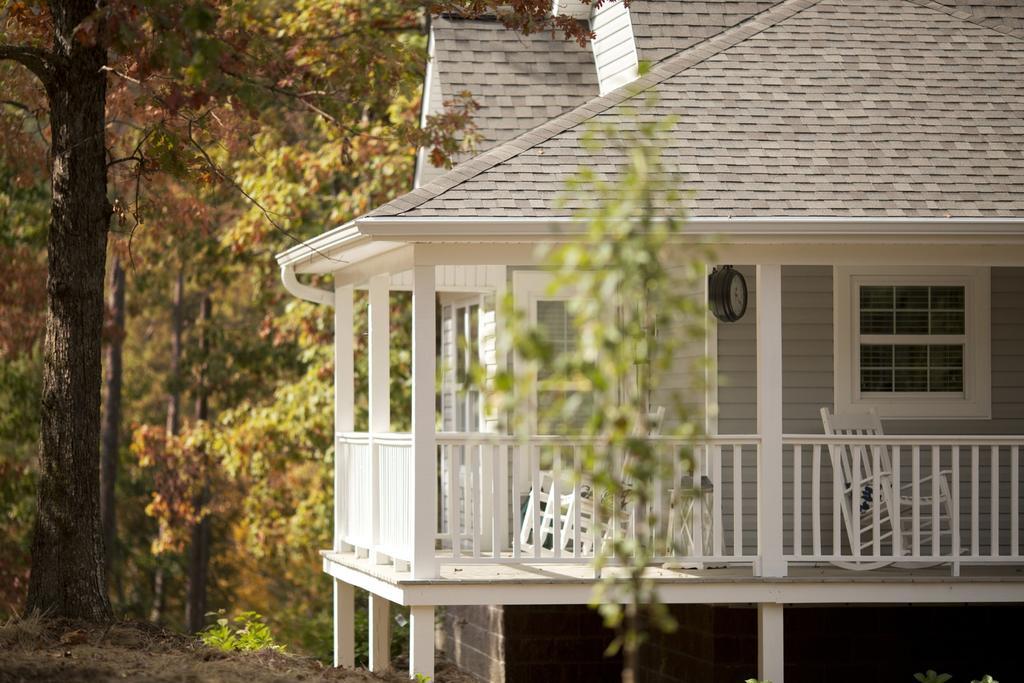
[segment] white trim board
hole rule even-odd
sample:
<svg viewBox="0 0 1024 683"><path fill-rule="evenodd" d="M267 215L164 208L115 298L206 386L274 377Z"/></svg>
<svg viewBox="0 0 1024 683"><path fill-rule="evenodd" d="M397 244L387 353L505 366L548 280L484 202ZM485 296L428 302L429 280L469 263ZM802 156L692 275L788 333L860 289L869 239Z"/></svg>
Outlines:
<svg viewBox="0 0 1024 683"><path fill-rule="evenodd" d="M849 576L819 575L811 569L806 574L772 579L735 574L716 576L714 571L703 573L677 573L678 578L656 577L660 601L667 604L750 604L762 602L814 605L840 604L977 603L1024 603L1024 576L963 576L958 578L909 572L902 576L867 573ZM593 570L589 565L577 565L576 578L543 567L522 565L522 579L500 578L500 574L514 572L516 568L508 566L487 567L496 575L494 580L468 579L411 580L387 566L363 569L348 565L353 561L342 555L336 559L326 556L322 559L324 571L331 576L402 605L587 604L592 600L594 587ZM365 564L370 560L354 560Z"/></svg>

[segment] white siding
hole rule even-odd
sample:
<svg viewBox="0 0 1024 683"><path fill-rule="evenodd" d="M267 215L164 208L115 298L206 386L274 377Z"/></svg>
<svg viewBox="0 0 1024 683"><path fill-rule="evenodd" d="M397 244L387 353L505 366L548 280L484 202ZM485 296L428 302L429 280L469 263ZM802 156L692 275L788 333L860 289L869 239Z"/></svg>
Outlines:
<svg viewBox="0 0 1024 683"><path fill-rule="evenodd" d="M593 14L591 26L595 34L592 46L601 95L637 79L638 58L628 8L620 1L613 1L605 4Z"/></svg>

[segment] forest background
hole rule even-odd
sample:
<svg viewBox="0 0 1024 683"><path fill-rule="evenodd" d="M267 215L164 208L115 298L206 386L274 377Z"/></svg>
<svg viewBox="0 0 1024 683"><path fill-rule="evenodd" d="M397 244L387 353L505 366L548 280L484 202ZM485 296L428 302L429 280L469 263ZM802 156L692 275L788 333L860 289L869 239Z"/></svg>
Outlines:
<svg viewBox="0 0 1024 683"><path fill-rule="evenodd" d="M206 613L255 611L265 615L278 641L328 661L331 649L329 583L320 570L318 550L331 545L332 418L331 311L289 297L280 285L273 253L350 219L412 188L416 148L423 147L437 166L473 146L475 103L467 92L421 126L420 109L429 16L448 7L481 13L500 3L472 0L426 3L409 0L254 0L250 2L122 0L105 4L75 31L78 39L112 44L130 58L110 68L107 102L108 193L114 213L108 252L100 481L109 593L115 614L192 632L210 620ZM52 139L43 88L21 64L0 60L0 411L0 620L23 609L28 583L37 480L47 272L46 242L51 198L48 153ZM408 301L397 292L392 295L392 413L399 431L409 413ZM47 3L1 0L0 21L5 38L33 39L46 31ZM514 31L551 30L550 12L540 0L518 0L506 22ZM357 428L366 428L365 306L357 306ZM251 74L231 69L255 53L260 70ZM583 43L586 37L571 25L556 27ZM147 35L161 34L158 50L139 42ZM158 66L179 79L160 80Z"/></svg>

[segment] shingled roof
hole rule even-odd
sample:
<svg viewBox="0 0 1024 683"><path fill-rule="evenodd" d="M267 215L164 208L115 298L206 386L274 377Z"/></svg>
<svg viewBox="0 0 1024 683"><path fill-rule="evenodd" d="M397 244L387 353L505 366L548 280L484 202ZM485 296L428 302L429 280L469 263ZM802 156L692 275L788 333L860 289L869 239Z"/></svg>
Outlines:
<svg viewBox="0 0 1024 683"><path fill-rule="evenodd" d="M630 5L630 16L639 58L654 63L688 48L777 4L781 0L714 0L697 2L690 0L640 0Z"/></svg>
<svg viewBox="0 0 1024 683"><path fill-rule="evenodd" d="M665 145L665 158L686 187L696 192L694 213L703 216L1024 216L1024 36L1010 25L984 25L968 14L929 0L787 0L662 62L635 85L657 92L659 104L642 116L678 115L678 124ZM565 179L585 165L610 175L624 163L624 155L612 147L587 154L580 141L590 121L627 129L636 125L629 86L595 99L465 163L435 181L393 201L370 214L377 216L560 216L588 201L579 196L561 210L554 207Z"/></svg>
<svg viewBox="0 0 1024 683"><path fill-rule="evenodd" d="M590 50L562 37L543 32L524 36L508 29L494 19L467 20L440 18L434 22L435 57L437 61L443 100L449 100L464 92L470 92L482 107L474 119L483 138L480 148L485 150L519 133L539 125L584 102L598 93L596 74Z"/></svg>

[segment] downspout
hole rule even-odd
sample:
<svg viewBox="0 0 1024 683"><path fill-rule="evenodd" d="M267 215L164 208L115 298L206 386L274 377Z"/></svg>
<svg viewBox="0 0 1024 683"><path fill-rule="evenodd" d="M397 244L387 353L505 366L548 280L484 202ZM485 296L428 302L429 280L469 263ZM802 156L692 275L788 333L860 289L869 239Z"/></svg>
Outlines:
<svg viewBox="0 0 1024 683"><path fill-rule="evenodd" d="M281 265L281 280L286 290L294 296L298 298L312 303L333 306L335 302L334 292L329 290L300 283L297 279L293 265Z"/></svg>

